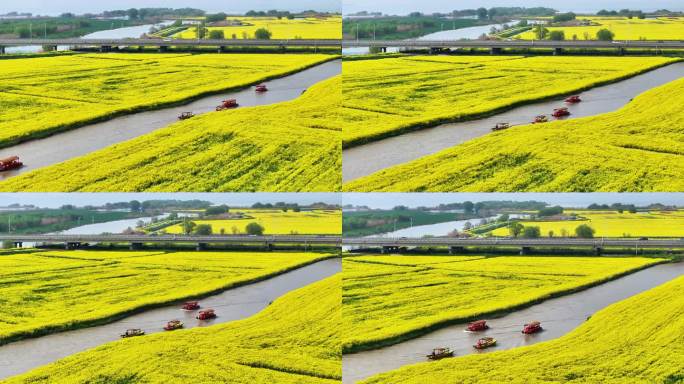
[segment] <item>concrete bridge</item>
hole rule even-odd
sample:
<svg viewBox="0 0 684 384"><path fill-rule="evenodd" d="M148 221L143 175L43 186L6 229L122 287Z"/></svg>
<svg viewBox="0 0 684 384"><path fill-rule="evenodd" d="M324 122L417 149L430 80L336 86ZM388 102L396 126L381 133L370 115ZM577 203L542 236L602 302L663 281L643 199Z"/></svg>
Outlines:
<svg viewBox="0 0 684 384"><path fill-rule="evenodd" d="M145 244L178 244L187 243L196 244L198 250L202 250L209 244L258 245L262 245L270 249L275 245L281 244L290 245L325 245L337 247L341 246L341 238L337 236L313 235L278 235L262 236L240 235L210 235L206 236L188 235L129 235L119 234L97 235L73 235L51 234L41 235L19 234L1 234L0 241L13 243L15 247L22 247L24 242L51 244L64 244L66 249L75 249L85 244L96 243L129 243L131 249L140 249Z"/></svg>
<svg viewBox="0 0 684 384"><path fill-rule="evenodd" d="M541 238L533 239L511 238L455 238L443 237L421 238L394 238L369 237L365 238L343 238L342 245L347 246L353 246L365 248L381 248L383 253L396 252L405 247L447 247L451 253L461 252L467 247L514 248L520 248L521 255L527 253L533 248L564 248L568 249L585 248L592 249L599 255L605 248L634 249L652 248L668 250L684 249L684 239L653 239L631 238L596 238L590 239L568 238Z"/></svg>
<svg viewBox="0 0 684 384"><path fill-rule="evenodd" d="M428 49L433 53L437 53L442 50L461 48L480 48L489 49L492 54L501 53L503 49L508 48L528 49L539 48L550 49L556 54L560 54L567 49L614 49L623 54L628 49L653 49L657 50L670 49L684 49L684 40L669 40L665 41L647 40L598 41L592 40L585 41L577 40L552 41L548 40L421 40L411 39L409 40L342 40L342 48L367 47L376 48L385 53L389 47L412 49Z"/></svg>
<svg viewBox="0 0 684 384"><path fill-rule="evenodd" d="M0 54L5 53L5 47L16 46L43 46L55 49L59 46L80 47L97 47L103 52L107 52L117 48L133 46L140 47L156 47L161 51L166 51L170 47L216 47L220 52L229 47L277 47L281 48L292 47L341 47L341 40L337 39L277 39L269 40L247 39L159 39L145 38L109 39L95 39L65 38L63 39L0 39Z"/></svg>

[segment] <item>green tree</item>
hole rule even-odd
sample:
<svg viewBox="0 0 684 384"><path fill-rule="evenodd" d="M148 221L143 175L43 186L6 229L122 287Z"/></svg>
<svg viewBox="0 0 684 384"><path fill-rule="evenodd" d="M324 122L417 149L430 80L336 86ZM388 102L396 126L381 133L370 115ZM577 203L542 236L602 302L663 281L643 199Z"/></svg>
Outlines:
<svg viewBox="0 0 684 384"><path fill-rule="evenodd" d="M613 32L609 30L604 28L605 29L600 29L596 34L597 39L603 41L611 41L614 39L614 35L615 36Z"/></svg>
<svg viewBox="0 0 684 384"><path fill-rule="evenodd" d="M580 238L593 238L595 233L595 230L587 224L582 224L575 228L575 234Z"/></svg>
<svg viewBox="0 0 684 384"><path fill-rule="evenodd" d="M565 36L564 31L560 30L554 30L549 33L549 39L555 41L560 41L565 40Z"/></svg>
<svg viewBox="0 0 684 384"><path fill-rule="evenodd" d="M542 40L546 38L548 34L549 30L542 25L541 24L537 24L535 28L535 35L538 40Z"/></svg>
<svg viewBox="0 0 684 384"><path fill-rule="evenodd" d="M187 235L191 234L196 226L196 223L191 221L186 221L182 224L183 232L183 233Z"/></svg>
<svg viewBox="0 0 684 384"><path fill-rule="evenodd" d="M525 226L522 235L525 238L537 238L541 237L541 234L540 227L536 226Z"/></svg>
<svg viewBox="0 0 684 384"><path fill-rule="evenodd" d="M129 204L131 212L140 212L142 206L140 202L136 200L133 200L129 202Z"/></svg>
<svg viewBox="0 0 684 384"><path fill-rule="evenodd" d="M477 13L478 19L483 20L487 19L488 15L488 12L486 8L482 7L481 7L477 9Z"/></svg>
<svg viewBox="0 0 684 384"><path fill-rule="evenodd" d="M202 23L196 26L196 33L198 38L200 39L204 39L207 35L208 30L205 25L206 24Z"/></svg>
<svg viewBox="0 0 684 384"><path fill-rule="evenodd" d="M471 201L465 201L463 204L463 208L465 213L467 214L471 214L473 213L474 205Z"/></svg>
<svg viewBox="0 0 684 384"><path fill-rule="evenodd" d="M193 231L195 235L203 235L201 236L211 235L213 231L212 226L209 224L198 224L200 225L196 225Z"/></svg>
<svg viewBox="0 0 684 384"><path fill-rule="evenodd" d="M211 30L209 33L209 39L218 40L224 39L225 37L224 31L222 30Z"/></svg>
<svg viewBox="0 0 684 384"><path fill-rule="evenodd" d="M250 222L252 223L247 224L245 228L246 233L250 235L263 235L265 228L261 225L255 222Z"/></svg>
<svg viewBox="0 0 684 384"><path fill-rule="evenodd" d="M514 237L518 237L523 231L525 227L520 223L518 222L512 222L508 227L510 235Z"/></svg>
<svg viewBox="0 0 684 384"><path fill-rule="evenodd" d="M261 40L268 40L271 38L272 34L268 29L264 28L260 28L255 31L255 38Z"/></svg>
<svg viewBox="0 0 684 384"><path fill-rule="evenodd" d="M128 18L131 20L135 20L139 18L139 14L138 10L134 8L131 8L127 10L127 12Z"/></svg>

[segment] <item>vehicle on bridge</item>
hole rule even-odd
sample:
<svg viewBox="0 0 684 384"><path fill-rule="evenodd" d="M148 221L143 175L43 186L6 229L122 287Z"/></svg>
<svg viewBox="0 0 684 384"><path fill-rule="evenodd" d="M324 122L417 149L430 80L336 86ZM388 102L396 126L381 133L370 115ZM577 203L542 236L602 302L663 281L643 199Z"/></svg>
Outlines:
<svg viewBox="0 0 684 384"><path fill-rule="evenodd" d="M168 323L164 326L164 330L169 331L175 330L183 328L183 323L179 320L174 320L167 322Z"/></svg>
<svg viewBox="0 0 684 384"><path fill-rule="evenodd" d="M489 326L486 324L486 320L480 320L473 322L469 323L467 327L467 331L473 332L477 332L482 331L489 329Z"/></svg>
<svg viewBox="0 0 684 384"><path fill-rule="evenodd" d="M259 93L263 93L268 91L268 89L266 85L264 84L260 84L255 87L255 92Z"/></svg>
<svg viewBox="0 0 684 384"><path fill-rule="evenodd" d="M560 107L562 108L557 108L553 110L552 116L558 118L571 115L567 107Z"/></svg>
<svg viewBox="0 0 684 384"><path fill-rule="evenodd" d="M492 129L492 131L498 131L507 129L511 127L509 123L497 123Z"/></svg>
<svg viewBox="0 0 684 384"><path fill-rule="evenodd" d="M523 329L522 332L524 334L532 334L537 333L543 330L543 329L539 321L532 321L532 322L525 324Z"/></svg>
<svg viewBox="0 0 684 384"><path fill-rule="evenodd" d="M548 122L548 119L546 115L540 115L536 116L533 122L534 123L544 123Z"/></svg>
<svg viewBox="0 0 684 384"><path fill-rule="evenodd" d="M185 120L191 118L195 116L193 112L183 112L178 117L179 120Z"/></svg>
<svg viewBox="0 0 684 384"><path fill-rule="evenodd" d="M223 110L235 108L239 106L236 99L227 99L222 102L222 104L216 107L216 111L223 111Z"/></svg>
<svg viewBox="0 0 684 384"><path fill-rule="evenodd" d="M579 95L574 95L565 99L565 102L568 103L578 103L582 101Z"/></svg>
<svg viewBox="0 0 684 384"><path fill-rule="evenodd" d="M145 332L143 330L139 329L127 329L122 335L121 333L121 338L127 338L132 337L141 336L145 335Z"/></svg>
<svg viewBox="0 0 684 384"><path fill-rule="evenodd" d="M20 161L18 156L13 156L2 159L0 159L0 172L5 171L21 168L24 164Z"/></svg>
<svg viewBox="0 0 684 384"><path fill-rule="evenodd" d="M206 309L208 310L204 310L200 311L196 317L199 320L207 320L212 319L217 317L214 310L212 309Z"/></svg>
<svg viewBox="0 0 684 384"><path fill-rule="evenodd" d="M431 354L427 355L427 358L431 360L437 360L445 358L453 357L455 352L451 349L447 347L434 348Z"/></svg>
<svg viewBox="0 0 684 384"><path fill-rule="evenodd" d="M479 349L484 349L492 347L496 345L497 341L497 340L491 337L486 337L478 340L473 346L474 348Z"/></svg>
<svg viewBox="0 0 684 384"><path fill-rule="evenodd" d="M182 309L185 310L189 311L196 310L200 308L200 306L198 301L188 301L183 304Z"/></svg>

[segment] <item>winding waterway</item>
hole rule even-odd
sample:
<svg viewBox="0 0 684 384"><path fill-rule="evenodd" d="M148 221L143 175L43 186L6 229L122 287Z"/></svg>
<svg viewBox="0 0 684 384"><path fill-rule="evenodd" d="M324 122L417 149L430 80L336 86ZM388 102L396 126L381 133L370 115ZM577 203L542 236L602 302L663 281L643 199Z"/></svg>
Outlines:
<svg viewBox="0 0 684 384"><path fill-rule="evenodd" d="M174 123L182 112L189 111L199 114L214 112L216 107L223 100L231 98L237 99L241 108L279 103L297 98L308 88L318 83L341 73L341 60L334 60L267 82L269 91L265 93L257 93L251 88L217 94L200 98L185 105L132 114L93 124L43 138L30 141L0 150L0 158L17 155L26 165L19 169L0 173L0 181L32 170L61 162L146 134Z"/></svg>
<svg viewBox="0 0 684 384"><path fill-rule="evenodd" d="M678 62L614 83L594 88L581 93L583 102L572 105L565 105L563 96L545 101L518 107L487 118L456 123L443 124L435 127L415 131L343 150L343 181L348 182L392 166L405 163L463 143L469 140L491 133L491 128L500 122L508 122L513 125L529 124L536 116L542 114L549 116L553 109L561 106L567 106L571 114L570 119L599 115L617 110L629 103L636 96L651 89L684 77L684 62ZM541 123L540 128L545 127Z"/></svg>
<svg viewBox="0 0 684 384"><path fill-rule="evenodd" d="M594 313L614 303L621 301L674 279L684 274L684 262L657 265L620 278L576 293L545 301L501 317L487 319L491 329L484 332L476 333L465 332L466 323L453 325L407 341L387 347L343 356L343 383L354 383L374 375L396 369L408 365L426 361L425 357L434 347L445 346L451 347L457 356L475 353L486 353L539 343L563 336L583 323ZM486 336L497 338L497 346L480 352L471 346L480 338ZM524 324L532 320L539 320L545 331L532 335L524 335L520 332Z"/></svg>
<svg viewBox="0 0 684 384"><path fill-rule="evenodd" d="M184 329L209 326L217 324L231 322L252 316L267 307L271 302L287 293L331 276L341 271L341 263L339 259L328 259L305 266L263 281L228 290L219 294L199 299L202 308L215 308L218 318L208 321L195 320L196 311L182 311L179 304L148 310L105 325L58 333L41 337L14 342L0 347L0 379L20 374L76 353L119 339L119 335L129 328L141 328L148 334L163 332L163 326L168 320L179 319L184 322Z"/></svg>

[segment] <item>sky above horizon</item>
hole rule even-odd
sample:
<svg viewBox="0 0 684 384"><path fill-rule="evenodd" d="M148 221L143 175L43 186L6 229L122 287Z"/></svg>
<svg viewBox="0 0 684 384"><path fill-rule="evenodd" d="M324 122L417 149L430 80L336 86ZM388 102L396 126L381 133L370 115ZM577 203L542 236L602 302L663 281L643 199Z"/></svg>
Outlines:
<svg viewBox="0 0 684 384"><path fill-rule="evenodd" d="M58 1L36 0L2 0L0 4L0 14L11 12L30 12L34 14L49 15L56 15L66 12L81 14L86 13L97 13L107 10L113 10L135 8L180 8L189 7L201 9L211 13L222 11L229 13L242 13L252 10L267 10L271 9L295 11L300 11L313 9L319 11L338 12L342 10L340 0L264 0L234 1L226 2L211 0L108 0L95 1L89 0L64 0Z"/></svg>
<svg viewBox="0 0 684 384"><path fill-rule="evenodd" d="M443 12L448 12L458 9L470 9L482 7L488 8L495 7L547 7L556 9L560 11L591 12L596 12L602 9L640 9L646 11L652 11L665 8L674 11L684 11L684 0L653 0L646 2L639 0L576 0L572 1L562 0L429 0L416 1L412 0L342 0L343 13L347 14L365 10L370 11L380 11L387 14L394 14L398 15L407 14L414 11L419 11L424 13Z"/></svg>

